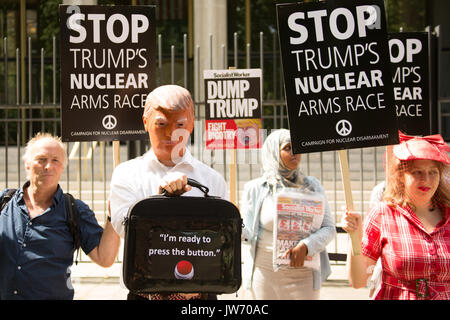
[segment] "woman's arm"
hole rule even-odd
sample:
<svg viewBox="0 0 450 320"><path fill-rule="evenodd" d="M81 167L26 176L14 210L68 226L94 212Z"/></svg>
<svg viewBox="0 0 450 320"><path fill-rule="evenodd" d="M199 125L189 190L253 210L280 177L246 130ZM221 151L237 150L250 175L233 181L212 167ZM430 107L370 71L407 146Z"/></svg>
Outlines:
<svg viewBox="0 0 450 320"><path fill-rule="evenodd" d="M368 257L361 254L353 255L351 241L349 241L349 248L347 256L347 264L349 280L351 286L356 289L361 288L366 286L369 278L372 274L376 261ZM343 229L350 234L356 235L361 243L363 230L362 225L362 218L360 214L354 213L346 213L343 219Z"/></svg>
<svg viewBox="0 0 450 320"><path fill-rule="evenodd" d="M242 230L242 238L246 241L250 240L253 236L253 232L256 232L253 230L253 223L255 212L254 213L255 207L254 202L257 201L253 198L256 196L250 181L244 185L244 189L242 194L241 207L240 213L241 211L244 226Z"/></svg>
<svg viewBox="0 0 450 320"><path fill-rule="evenodd" d="M314 189L317 193L321 194L324 198L324 215L322 223L320 228L301 241L299 245L303 242L307 247L308 255L312 256L324 250L329 243L333 240L336 235L336 229L334 219L331 213L327 199L323 188L318 180L314 178L310 178L311 183Z"/></svg>
<svg viewBox="0 0 450 320"><path fill-rule="evenodd" d="M299 267L303 266L306 255L312 256L324 250L328 244L332 241L336 234L335 224L323 188L318 180L312 177L308 177L314 189L324 197L324 215L321 226L318 230L312 233L307 237L299 242L297 246L287 251L285 256L290 256L290 265L293 267Z"/></svg>

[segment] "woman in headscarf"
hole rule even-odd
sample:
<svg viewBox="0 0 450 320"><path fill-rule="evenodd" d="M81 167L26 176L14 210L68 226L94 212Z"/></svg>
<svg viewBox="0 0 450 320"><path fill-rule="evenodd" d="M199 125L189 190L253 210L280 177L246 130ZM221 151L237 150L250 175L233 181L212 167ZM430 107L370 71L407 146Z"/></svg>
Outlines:
<svg viewBox="0 0 450 320"><path fill-rule="evenodd" d="M400 144L393 146L393 162L390 168L388 181L384 195L384 201L370 209L363 223L360 215L353 212L347 213L343 220L343 227L348 233L357 235L361 240L361 254L357 255L349 254L349 280L353 287L358 288L365 286L376 262L380 257L382 269L381 285L375 294L375 299L396 300L429 299L450 300L450 191L448 179L450 159L447 154L450 149L440 135L421 137L408 136L400 133Z"/></svg>
<svg viewBox="0 0 450 320"><path fill-rule="evenodd" d="M275 299L279 300L308 299L319 299L321 282L325 280L331 273L326 247L336 234L334 219L332 218L323 188L316 178L304 175L299 168L302 155L292 153L291 143L289 130L281 129L272 132L265 141L262 150L263 176L248 182L244 187L241 210L245 227L243 231L244 238L250 245L250 259L244 259L243 282L243 288L248 289L249 299ZM302 240L286 253L290 258L290 268L282 268L275 272L273 266L273 223L275 214L274 199L274 194L284 188L295 188L301 191L318 193L324 197L325 201L324 217L320 228ZM306 256L311 256L320 254L320 268L317 270L303 266Z"/></svg>

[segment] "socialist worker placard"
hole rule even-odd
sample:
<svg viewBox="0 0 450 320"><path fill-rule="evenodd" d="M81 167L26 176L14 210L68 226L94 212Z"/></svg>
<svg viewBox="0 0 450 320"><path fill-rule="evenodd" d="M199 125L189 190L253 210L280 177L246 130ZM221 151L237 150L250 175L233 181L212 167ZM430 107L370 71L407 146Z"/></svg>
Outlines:
<svg viewBox="0 0 450 320"><path fill-rule="evenodd" d="M259 149L262 145L261 133L262 129L262 93L261 91L262 73L261 69L230 69L226 70L204 70L205 92L205 121L206 149Z"/></svg>

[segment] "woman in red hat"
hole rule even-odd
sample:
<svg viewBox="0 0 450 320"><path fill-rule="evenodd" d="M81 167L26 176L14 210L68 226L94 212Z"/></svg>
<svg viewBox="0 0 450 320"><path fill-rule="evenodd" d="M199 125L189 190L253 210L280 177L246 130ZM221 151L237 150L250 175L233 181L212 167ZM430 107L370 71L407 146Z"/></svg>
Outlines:
<svg viewBox="0 0 450 320"><path fill-rule="evenodd" d="M383 202L370 209L363 223L360 215L355 213L347 213L343 220L343 228L350 234L354 233L361 238L361 255L349 254L349 279L352 286L358 288L365 286L378 258L382 260L382 283L374 299L450 299L450 198L448 165L450 160L447 154L450 149L440 135L421 137L413 137L400 134L400 144L393 147L393 163L389 170L389 178Z"/></svg>

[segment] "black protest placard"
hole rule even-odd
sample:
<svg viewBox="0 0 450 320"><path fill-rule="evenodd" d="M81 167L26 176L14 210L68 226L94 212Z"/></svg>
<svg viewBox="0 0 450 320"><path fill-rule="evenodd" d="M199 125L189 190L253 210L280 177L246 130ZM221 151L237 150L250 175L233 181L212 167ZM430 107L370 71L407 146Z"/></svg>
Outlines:
<svg viewBox="0 0 450 320"><path fill-rule="evenodd" d="M155 67L156 47L155 24L155 6L72 6L60 5L60 27L61 31L60 42L61 72L61 120L63 141L133 140L149 138L141 121L147 94L155 87Z"/></svg>
<svg viewBox="0 0 450 320"><path fill-rule="evenodd" d="M234 69L230 70L204 70L205 92L205 119L206 149L247 149L260 148L261 144L260 131L262 127L262 93L261 89L262 73L261 69Z"/></svg>
<svg viewBox="0 0 450 320"><path fill-rule="evenodd" d="M398 120L399 130L406 134L413 135L427 135L431 134L431 112L429 84L428 32L402 32L400 33L389 33L389 40L390 56L392 67L394 98Z"/></svg>
<svg viewBox="0 0 450 320"><path fill-rule="evenodd" d="M290 130L294 154L385 145L398 143L398 129L393 96L388 44L383 0L365 1L354 1L343 0L313 3L279 4L277 8L278 26Z"/></svg>

